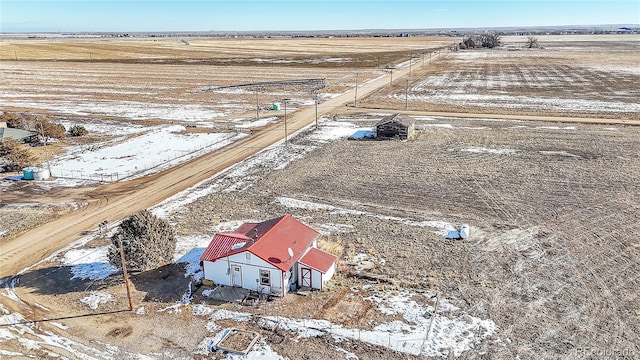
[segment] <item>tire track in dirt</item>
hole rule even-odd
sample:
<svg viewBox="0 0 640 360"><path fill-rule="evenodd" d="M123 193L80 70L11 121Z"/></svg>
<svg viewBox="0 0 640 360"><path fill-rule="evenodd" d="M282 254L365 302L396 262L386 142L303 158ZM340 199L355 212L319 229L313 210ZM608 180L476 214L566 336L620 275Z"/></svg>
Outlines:
<svg viewBox="0 0 640 360"><path fill-rule="evenodd" d="M38 227L4 243L0 247L1 259L0 278L16 273L45 258L53 252L80 238L84 231L95 229L98 223L106 219L112 221L126 217L140 210L148 208L175 194L211 177L269 146L283 139L285 135L280 123L275 123L253 134L249 137L227 147L149 177L109 185L93 192L90 204L79 211L74 212ZM306 106L288 116L288 136L315 122L315 106ZM346 104L352 102L355 91L352 89L317 106L319 116L332 112ZM388 84L388 75L384 75L358 87L358 93L364 96ZM396 77L404 76L409 72L409 68L396 69Z"/></svg>

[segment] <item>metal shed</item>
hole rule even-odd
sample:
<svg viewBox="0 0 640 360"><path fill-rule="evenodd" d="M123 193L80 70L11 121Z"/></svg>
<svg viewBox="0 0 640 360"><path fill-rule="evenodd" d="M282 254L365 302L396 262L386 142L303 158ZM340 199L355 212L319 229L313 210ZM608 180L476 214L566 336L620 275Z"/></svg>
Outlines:
<svg viewBox="0 0 640 360"><path fill-rule="evenodd" d="M408 116L397 113L385 117L378 121L375 126L376 132L376 137L382 139L395 139L395 138L403 140L412 139L415 137L415 120Z"/></svg>

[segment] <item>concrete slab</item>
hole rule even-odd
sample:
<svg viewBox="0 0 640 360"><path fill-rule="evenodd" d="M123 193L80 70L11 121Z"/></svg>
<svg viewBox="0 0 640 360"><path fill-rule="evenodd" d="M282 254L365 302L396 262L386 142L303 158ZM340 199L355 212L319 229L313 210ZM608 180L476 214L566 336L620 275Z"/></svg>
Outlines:
<svg viewBox="0 0 640 360"><path fill-rule="evenodd" d="M309 287L308 287L305 286L300 288L295 292L299 295L304 296L308 296L310 293L312 289Z"/></svg>
<svg viewBox="0 0 640 360"><path fill-rule="evenodd" d="M245 289L236 287L222 286L218 286L207 296L212 299L221 301L241 303L244 298L250 293L250 290Z"/></svg>

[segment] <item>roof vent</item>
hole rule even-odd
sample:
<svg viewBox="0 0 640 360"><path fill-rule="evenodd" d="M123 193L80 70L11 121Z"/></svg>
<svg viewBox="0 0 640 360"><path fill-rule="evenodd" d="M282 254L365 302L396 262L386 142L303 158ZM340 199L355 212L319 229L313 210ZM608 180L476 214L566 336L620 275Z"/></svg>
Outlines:
<svg viewBox="0 0 640 360"><path fill-rule="evenodd" d="M239 242L241 243L237 243L231 246L231 250L236 250L240 249L245 246L246 242Z"/></svg>

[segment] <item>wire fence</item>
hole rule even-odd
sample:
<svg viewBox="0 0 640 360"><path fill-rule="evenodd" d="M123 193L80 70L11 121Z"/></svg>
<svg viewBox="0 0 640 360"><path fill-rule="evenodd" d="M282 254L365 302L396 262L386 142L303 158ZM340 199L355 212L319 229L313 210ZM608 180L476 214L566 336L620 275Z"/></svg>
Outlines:
<svg viewBox="0 0 640 360"><path fill-rule="evenodd" d="M182 149L176 152L174 157L158 158L152 161L147 161L138 165L132 170L113 172L89 172L76 169L51 168L50 175L55 178L66 179L81 180L107 183L111 183L130 178L144 173L152 169L156 169L173 161L190 157L195 154L208 148L223 143L221 147L225 146L224 142L232 143L241 132L238 132L233 136L206 143L201 146Z"/></svg>

